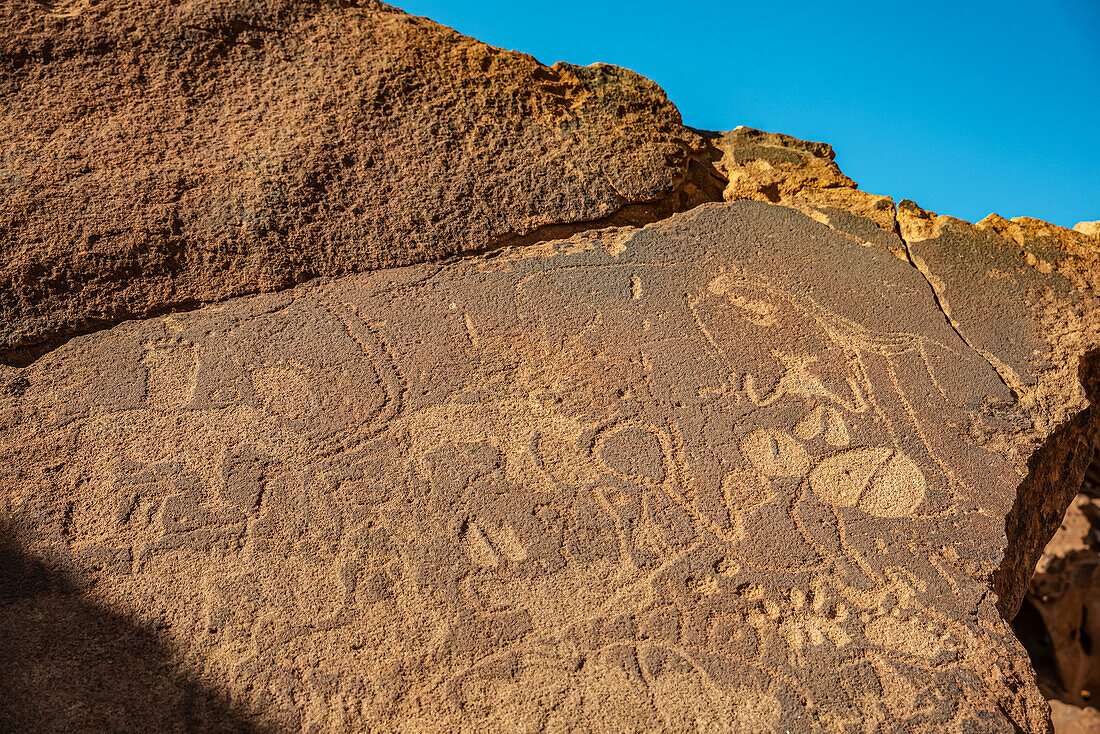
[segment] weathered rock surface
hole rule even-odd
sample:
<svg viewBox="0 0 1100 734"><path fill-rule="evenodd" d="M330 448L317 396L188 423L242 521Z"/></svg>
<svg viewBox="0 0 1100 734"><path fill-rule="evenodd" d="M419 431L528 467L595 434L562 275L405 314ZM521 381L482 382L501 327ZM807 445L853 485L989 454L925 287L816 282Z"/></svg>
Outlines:
<svg viewBox="0 0 1100 734"><path fill-rule="evenodd" d="M752 200L778 203L798 209L812 218L847 234L888 247L899 244L893 236L896 230L895 207L892 198L860 191L855 182L842 173L835 161L835 153L829 144L800 140L788 135L766 132L742 126L731 131L714 135L709 142L718 155L711 154L715 168L728 180L722 194L725 201Z"/></svg>
<svg viewBox="0 0 1100 734"><path fill-rule="evenodd" d="M862 191L838 169L830 146L742 127L722 134L691 131L653 83L616 67L543 66L376 3L355 7L292 1L14 4L0 11L3 176L0 197L0 352L0 393L0 728L15 730L301 730L1047 732L1051 717L1025 652L1008 624L1024 602L1033 568L1080 487L1100 428L1100 240L1086 222L1071 231L1027 218L965 222ZM1057 705L1059 726L1086 726L1094 710ZM76 338L47 353L60 339L134 316L153 316ZM1079 632L1057 663L1087 650ZM1060 582L1071 569L1052 561L1043 566Z"/></svg>
<svg viewBox="0 0 1100 734"><path fill-rule="evenodd" d="M1077 707L1055 699L1050 701L1052 712L1052 721L1054 726L1055 734L1094 734L1100 730L1100 711L1091 707Z"/></svg>
<svg viewBox="0 0 1100 734"><path fill-rule="evenodd" d="M1100 500L1090 494L1081 493L1074 499L1057 533L1047 546L1038 564L1026 598L1027 607L1017 620L1018 635L1029 649L1036 648L1032 656L1036 663L1040 687L1048 698L1056 698L1080 707L1096 703L1094 696L1100 695L1100 660L1096 656L1093 640L1100 640Z"/></svg>
<svg viewBox="0 0 1100 734"><path fill-rule="evenodd" d="M1014 570L1047 520L1039 507L1082 477L1097 423L1080 382L1095 390L1094 366L1063 346L1089 347L1096 304L1068 278L1033 267L1015 242L982 228L928 215L927 239L906 243L921 264L855 241L785 206L741 202L706 206L643 229L614 229L444 265L424 264L324 281L78 337L27 368L5 372L2 446L5 523L28 557L43 559L68 590L14 595L0 610L5 631L44 617L65 593L130 619L175 653L171 668L224 695L251 725L280 729L705 729L739 731L1046 731L1049 715L1024 652L1001 614L1028 585ZM6 717L91 715L102 692L36 686L43 673L10 631L3 638L14 697ZM1013 302L977 297L988 278L1012 285Z"/></svg>
<svg viewBox="0 0 1100 734"><path fill-rule="evenodd" d="M1056 734L1075 734L1100 730L1100 713L1094 708L1100 691L1100 649L1094 641L1100 639L1100 466L1099 457L1093 459L1081 492L1072 502L1059 529L1047 545L1037 566L1022 609L1013 622L1017 635L1028 650L1035 668L1040 689L1050 701Z"/></svg>
<svg viewBox="0 0 1100 734"><path fill-rule="evenodd" d="M24 349L130 318L248 293L280 289L312 277L437 259L544 233L545 228L591 222L638 224L709 199L690 183L689 160L701 142L655 84L632 72L611 66L541 65L528 55L496 49L377 2L329 3L300 0L90 3L79 0L14 0L0 7L0 350L10 363L38 353Z"/></svg>
<svg viewBox="0 0 1100 734"><path fill-rule="evenodd" d="M1073 228L1074 231L1094 237L1100 237L1100 221L1083 221L1076 224Z"/></svg>

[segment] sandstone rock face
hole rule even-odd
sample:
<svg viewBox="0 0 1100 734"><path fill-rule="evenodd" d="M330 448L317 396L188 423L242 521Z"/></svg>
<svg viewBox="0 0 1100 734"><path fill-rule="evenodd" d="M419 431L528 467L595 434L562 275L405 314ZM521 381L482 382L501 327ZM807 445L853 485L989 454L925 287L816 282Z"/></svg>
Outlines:
<svg viewBox="0 0 1100 734"><path fill-rule="evenodd" d="M1056 698L1079 707L1095 704L1095 696L1100 695L1100 667L1093 641L1100 638L1100 503L1092 489L1075 497L1061 526L1043 553L1028 591L1025 609L1015 622L1021 639L1029 649L1036 664L1040 687L1048 698Z"/></svg>
<svg viewBox="0 0 1100 734"><path fill-rule="evenodd" d="M1055 734L1080 734L1100 730L1100 714L1095 707L1100 686L1100 651L1095 642L1100 636L1097 622L1100 618L1100 469L1100 457L1094 457L1081 491L1071 504L1060 527L1044 550L1033 577L1022 609L1013 622L1017 635L1028 650L1036 670L1038 686L1051 703Z"/></svg>
<svg viewBox="0 0 1100 734"><path fill-rule="evenodd" d="M1058 700L1051 700L1052 719L1056 734L1092 734L1100 729L1100 711L1090 707L1076 707Z"/></svg>
<svg viewBox="0 0 1100 734"><path fill-rule="evenodd" d="M859 243L786 206L741 202L706 206L643 229L611 229L441 265L417 265L328 280L78 337L24 369L7 369L1 414L5 522L21 553L50 569L55 586L11 595L0 608L12 698L4 721L51 720L60 728L95 718L99 695L140 707L143 689L48 687L21 630L70 599L124 616L170 649L164 690L213 690L185 712L194 729L221 719L274 730L432 730L1045 731L1050 718L1023 650L998 609L1021 597L1028 581L1017 576L1044 501L1080 481L1098 425L1081 384L1096 389L1091 360L1079 362L1059 345L1090 346L1096 304L1068 278L1032 267L1014 242L985 229L928 216L928 239L908 243L922 267L886 249ZM966 297L986 279L1011 280L1017 312L991 298ZM103 644L74 651L99 659Z"/></svg>
<svg viewBox="0 0 1100 734"><path fill-rule="evenodd" d="M1091 685L1092 598L1079 582L1084 565L1050 548L1025 604L1032 571L1085 477L1100 429L1100 240L1088 225L1069 230L1025 218L965 222L862 191L836 166L830 146L746 128L716 134L689 130L655 84L616 67L544 66L377 3L17 3L0 11L3 168L0 181L0 581L0 729L64 731L416 731L1049 732L1051 679L1036 675L1008 622L1022 607L1064 634L1051 663L1072 689ZM1094 710L1056 704L1059 727L1086 726ZM1066 522L1079 546L1092 532L1072 513Z"/></svg>
<svg viewBox="0 0 1100 734"><path fill-rule="evenodd" d="M788 135L766 132L742 126L731 131L714 135L710 143L719 155L712 154L715 167L728 180L722 194L725 201L752 200L779 203L796 208L822 223L886 246L896 244L875 227L890 233L895 232L894 203L891 198L860 191L854 181L842 173L835 161L835 151L826 143L803 141Z"/></svg>
<svg viewBox="0 0 1100 734"><path fill-rule="evenodd" d="M609 66L542 65L527 55L500 50L376 2L324 3L302 0L159 2L12 1L0 8L0 323L0 350L9 362L26 360L27 348L138 316L249 293L279 289L312 277L425 261L490 247L551 227L587 222L640 223L699 202L699 191L688 183L688 163L699 141L656 85L632 72Z"/></svg>
<svg viewBox="0 0 1100 734"><path fill-rule="evenodd" d="M1083 221L1076 224L1073 228L1073 230L1093 237L1100 237L1100 221Z"/></svg>

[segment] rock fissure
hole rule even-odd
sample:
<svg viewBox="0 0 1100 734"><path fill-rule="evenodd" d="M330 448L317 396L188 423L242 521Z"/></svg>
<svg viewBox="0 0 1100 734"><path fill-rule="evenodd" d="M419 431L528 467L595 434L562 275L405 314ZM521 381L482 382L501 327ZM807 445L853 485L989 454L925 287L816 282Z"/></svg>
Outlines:
<svg viewBox="0 0 1100 734"><path fill-rule="evenodd" d="M1096 730L1100 722L1100 714L1095 707L1097 693L1100 689L1100 653L1095 646L1100 618L1100 473L1100 433L1083 436L1092 441L1091 456L1078 492L1059 491L1060 499L1073 494L1067 510L1059 517L1060 504L1054 504L1048 511L1060 523L1041 551L1025 595L1020 595L1020 610L1012 619L1014 631L1028 652L1036 671L1038 686L1051 703L1056 732L1076 733ZM1021 510L1021 516L1045 517L1048 509L1033 503L1043 500L1041 493L1032 497L1032 506ZM1036 555L1033 548L1044 540L1045 535L1026 545L1029 550L1019 564L1025 571ZM1066 469L1070 482L1075 476L1072 462ZM1095 401L1089 410L1096 410Z"/></svg>
<svg viewBox="0 0 1100 734"><path fill-rule="evenodd" d="M942 283L929 269L927 265L922 259L915 255L898 222L895 207L895 233L903 246L906 259L912 267L918 271L928 284L935 304L948 324L965 346L979 356L992 368L999 378L1012 392L1014 398L1018 400L1022 395L1021 382L1012 370L987 351L980 349L968 338L952 315L944 293Z"/></svg>
<svg viewBox="0 0 1100 734"><path fill-rule="evenodd" d="M244 4L103 3L90 24L82 10L56 14L29 0L17 0L0 10L0 95L10 101L0 113L0 283L0 351L11 364L24 364L48 345L128 319L254 293L282 290L308 279L450 258L507 244L528 243L610 222L644 223L688 207L701 192L683 190L683 179L699 140L656 84L630 71L610 66L542 65L526 54L502 51L375 1L331 6L286 0ZM101 74L88 76L90 57Z"/></svg>
<svg viewBox="0 0 1100 734"><path fill-rule="evenodd" d="M690 152L683 176L672 193L660 200L642 203L629 203L624 198L620 209L604 217L576 222L547 224L527 233L506 235L480 247L470 248L449 258L447 262L490 255L508 248L532 246L554 241L565 240L583 232L622 227L639 228L662 221L676 214L684 213L702 204L723 202L722 191L728 182L706 156Z"/></svg>

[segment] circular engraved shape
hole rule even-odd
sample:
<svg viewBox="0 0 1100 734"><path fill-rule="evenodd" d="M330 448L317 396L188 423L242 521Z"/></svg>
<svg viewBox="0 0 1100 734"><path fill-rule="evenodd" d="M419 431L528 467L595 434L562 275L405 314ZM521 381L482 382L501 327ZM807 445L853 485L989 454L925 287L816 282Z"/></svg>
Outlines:
<svg viewBox="0 0 1100 734"><path fill-rule="evenodd" d="M665 478L664 455L660 441L654 433L639 426L628 425L617 429L603 437L599 443L599 459L616 474L651 486L661 483Z"/></svg>
<svg viewBox="0 0 1100 734"><path fill-rule="evenodd" d="M819 498L837 506L857 506L869 514L880 517L909 517L924 499L926 492L926 481L922 472L913 460L904 454L891 448L876 447L854 449L828 457L815 467L809 476L810 487Z"/></svg>

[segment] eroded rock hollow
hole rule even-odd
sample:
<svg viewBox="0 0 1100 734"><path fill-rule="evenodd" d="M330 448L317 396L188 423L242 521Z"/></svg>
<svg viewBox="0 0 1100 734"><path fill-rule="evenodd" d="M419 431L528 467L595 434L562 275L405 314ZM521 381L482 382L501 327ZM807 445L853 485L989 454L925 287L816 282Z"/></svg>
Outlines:
<svg viewBox="0 0 1100 734"><path fill-rule="evenodd" d="M1009 624L1024 604L1034 567L1085 478L1100 422L1090 403L1100 391L1100 242L1093 232L992 216L975 225L862 191L836 167L830 146L744 128L718 134L688 129L656 84L616 67L545 66L382 5L286 3L14 3L2 11L3 154L0 333L8 364L0 367L0 648L5 659L0 719L11 730L1049 732L1050 713L1027 654Z"/></svg>

